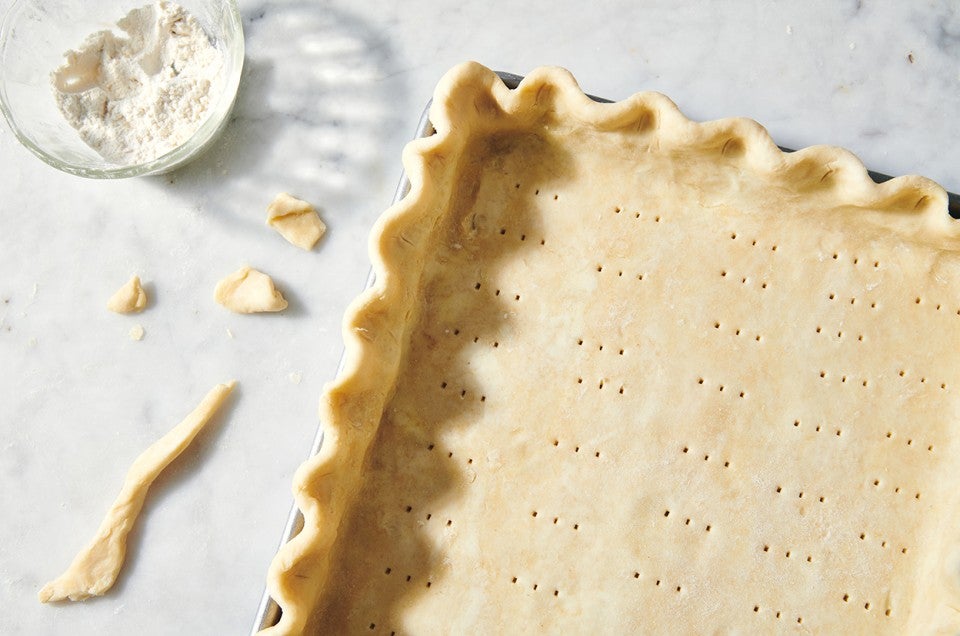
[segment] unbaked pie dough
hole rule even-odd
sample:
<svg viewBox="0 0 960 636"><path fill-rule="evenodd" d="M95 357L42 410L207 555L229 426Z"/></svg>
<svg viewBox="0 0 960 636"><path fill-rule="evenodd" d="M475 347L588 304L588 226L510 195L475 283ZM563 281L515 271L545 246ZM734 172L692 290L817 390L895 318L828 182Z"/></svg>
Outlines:
<svg viewBox="0 0 960 636"><path fill-rule="evenodd" d="M129 281L114 293L108 301L107 308L111 311L123 314L143 311L146 306L147 302L147 297L145 292L141 285L140 278L134 274Z"/></svg>
<svg viewBox="0 0 960 636"><path fill-rule="evenodd" d="M237 313L279 312L286 308L288 304L281 292L277 290L271 276L245 265L220 281L216 286L214 295L217 302L228 309Z"/></svg>
<svg viewBox="0 0 960 636"><path fill-rule="evenodd" d="M537 69L513 92L481 65L465 64L448 73L437 88L430 114L437 134L409 144L403 156L412 191L377 222L370 245L377 283L353 303L346 316L344 369L321 398L324 445L297 473L293 490L306 522L303 531L279 551L267 587L284 611L275 633L766 633L792 630L839 634L958 633L960 613L960 228L948 217L946 192L932 181L910 175L877 186L853 154L823 145L785 155L757 122L739 119L692 123L663 95L643 92L617 104L592 103L563 69Z"/></svg>
<svg viewBox="0 0 960 636"><path fill-rule="evenodd" d="M294 245L308 251L312 249L325 233L326 227L319 217L315 208L309 203L285 193L279 193L268 207L267 224L271 226L289 242Z"/></svg>
<svg viewBox="0 0 960 636"><path fill-rule="evenodd" d="M77 601L104 594L114 584L125 559L127 537L142 508L149 488L162 471L183 451L203 428L227 398L237 382L233 381L214 387L197 407L181 422L137 457L127 473L122 490L107 513L92 541L80 551L66 571L41 589L37 597L43 603L67 600Z"/></svg>

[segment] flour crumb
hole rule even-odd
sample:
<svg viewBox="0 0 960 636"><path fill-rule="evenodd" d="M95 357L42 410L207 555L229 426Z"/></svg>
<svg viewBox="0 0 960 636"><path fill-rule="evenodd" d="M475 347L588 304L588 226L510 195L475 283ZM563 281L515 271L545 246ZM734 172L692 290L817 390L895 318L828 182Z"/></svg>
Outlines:
<svg viewBox="0 0 960 636"><path fill-rule="evenodd" d="M793 33L793 29L791 25L787 25L786 28L786 34L788 35L792 35Z"/></svg>
<svg viewBox="0 0 960 636"><path fill-rule="evenodd" d="M65 63L53 73L51 78L58 107L71 126L78 130L82 139L108 161L129 165L151 161L181 145L200 127L223 80L224 58L196 19L178 4L162 1L130 11L113 29L92 33L78 49L65 52Z"/></svg>
<svg viewBox="0 0 960 636"><path fill-rule="evenodd" d="M129 332L129 337L133 340L138 341L142 340L145 334L145 330L142 326L138 324L131 328Z"/></svg>
<svg viewBox="0 0 960 636"><path fill-rule="evenodd" d="M302 382L302 372L291 372L289 375L289 379L293 384L298 385Z"/></svg>
<svg viewBox="0 0 960 636"><path fill-rule="evenodd" d="M229 339L234 339L234 334L230 328L226 328L226 333Z"/></svg>

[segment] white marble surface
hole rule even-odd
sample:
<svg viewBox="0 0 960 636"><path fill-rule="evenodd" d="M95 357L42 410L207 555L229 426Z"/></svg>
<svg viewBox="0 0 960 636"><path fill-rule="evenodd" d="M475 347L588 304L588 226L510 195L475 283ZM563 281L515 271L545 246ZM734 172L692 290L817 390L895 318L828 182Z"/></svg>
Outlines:
<svg viewBox="0 0 960 636"><path fill-rule="evenodd" d="M367 276L366 234L393 192L399 172L399 156L437 79L451 66L468 58L519 74L541 64L566 65L588 92L617 99L644 88L663 91L697 120L744 114L763 122L782 146L834 143L855 150L871 168L890 173L920 172L959 190L960 15L953 1L689 2L660 1L579 3L538 0L518 9L508 2L297 2L242 0L248 59L234 120L212 152L171 176L100 183L58 173L21 148L6 126L0 127L0 535L0 633L235 634L250 630L268 566L290 505L290 480L315 435L318 392L334 373L340 351L339 318ZM134 536L119 585L102 598L75 605L42 606L35 597L41 585L61 572L96 529L134 457L187 413L211 386L234 377L241 383L228 408L154 486ZM215 281L246 261L272 274L292 303L281 315L234 316L212 302ZM331 230L314 254L293 249L264 225L264 207L279 190L289 190L318 204ZM134 272L147 281L152 304L141 316L125 317L106 312L104 301ZM126 335L134 324L143 324L147 336L137 343Z"/></svg>

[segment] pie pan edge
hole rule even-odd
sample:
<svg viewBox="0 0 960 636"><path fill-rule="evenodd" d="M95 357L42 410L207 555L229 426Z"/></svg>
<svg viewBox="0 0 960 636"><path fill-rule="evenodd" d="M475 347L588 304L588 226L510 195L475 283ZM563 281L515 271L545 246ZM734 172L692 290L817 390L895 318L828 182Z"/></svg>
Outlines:
<svg viewBox="0 0 960 636"><path fill-rule="evenodd" d="M395 383L409 326L416 312L417 295L428 235L436 227L454 185L444 181L473 131L493 128L500 121L539 116L543 103L561 103L566 115L600 129L620 130L634 126L640 134L657 134L685 144L722 139L721 155L729 140L742 149L747 161L755 170L789 173L791 179L807 179L810 189L842 189L851 205L890 210L883 221L932 243L957 245L957 232L946 213L946 193L936 184L920 177L904 177L876 185L857 158L843 150L821 146L789 154L782 153L757 123L742 119L729 119L701 124L688 121L666 97L644 92L616 104L597 104L582 93L568 72L555 68L537 69L514 91L507 89L493 72L472 62L452 69L438 85L430 112L436 135L409 143L402 159L411 183L411 193L383 214L371 234L370 255L377 283L357 299L346 312L343 329L345 346L344 367L338 378L324 390L320 410L326 438L320 453L303 464L294 479L294 494L305 520L303 532L281 549L271 566L267 586L284 611L277 632L295 633L301 631L327 575L329 556L339 522L359 488L364 457ZM824 181L826 172L836 176ZM543 91L557 93L546 98Z"/></svg>

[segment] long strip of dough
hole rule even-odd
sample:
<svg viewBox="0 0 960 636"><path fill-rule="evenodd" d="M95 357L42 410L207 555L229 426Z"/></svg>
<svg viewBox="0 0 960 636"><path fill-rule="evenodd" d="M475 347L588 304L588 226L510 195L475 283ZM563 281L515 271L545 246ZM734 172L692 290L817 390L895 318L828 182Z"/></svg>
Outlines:
<svg viewBox="0 0 960 636"><path fill-rule="evenodd" d="M67 600L76 601L103 594L113 585L124 561L127 537L143 505L149 487L158 476L191 442L227 398L237 382L232 382L215 386L197 407L181 422L137 457L127 473L122 490L107 513L95 537L75 558L67 570L57 578L43 587L37 595L42 603Z"/></svg>

